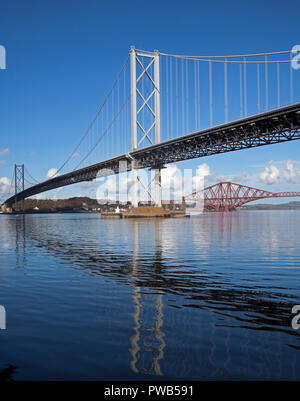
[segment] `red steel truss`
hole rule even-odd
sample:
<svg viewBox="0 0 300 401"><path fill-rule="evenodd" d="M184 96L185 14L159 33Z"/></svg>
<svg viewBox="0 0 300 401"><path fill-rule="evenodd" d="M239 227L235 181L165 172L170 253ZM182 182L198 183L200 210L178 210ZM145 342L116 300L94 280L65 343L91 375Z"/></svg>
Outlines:
<svg viewBox="0 0 300 401"><path fill-rule="evenodd" d="M260 199L286 197L300 197L300 192L281 192L275 193L238 184L230 182L220 182L201 191L193 193L185 198L186 201L204 202L205 206L215 209L218 211L223 210L233 210L249 202Z"/></svg>

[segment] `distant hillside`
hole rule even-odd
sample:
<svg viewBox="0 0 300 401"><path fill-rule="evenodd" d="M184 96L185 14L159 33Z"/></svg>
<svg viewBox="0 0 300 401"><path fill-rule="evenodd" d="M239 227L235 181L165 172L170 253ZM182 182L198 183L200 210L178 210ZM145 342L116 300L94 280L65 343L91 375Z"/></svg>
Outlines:
<svg viewBox="0 0 300 401"><path fill-rule="evenodd" d="M114 211L117 206L117 201L109 200L98 200L87 197L74 197L67 199L32 199L30 198L25 200L25 211L31 213L53 213L57 212L72 213L96 212L107 211ZM132 204L129 202L119 202L119 207L123 209L127 208ZM164 202L163 207L169 208L169 202ZM143 202L140 202L140 205L148 205L147 201Z"/></svg>
<svg viewBox="0 0 300 401"><path fill-rule="evenodd" d="M291 201L291 202L280 204L252 204L250 203L243 206L239 209L254 210L285 210L290 209L295 210L300 209L300 201Z"/></svg>
<svg viewBox="0 0 300 401"><path fill-rule="evenodd" d="M97 200L86 197L75 197L68 199L59 199L55 200L51 199L29 199L31 198L25 200L25 211L30 212L87 212L106 210L109 210L109 208L115 206L112 204L107 204L107 201L103 202L103 204L99 204Z"/></svg>
<svg viewBox="0 0 300 401"><path fill-rule="evenodd" d="M25 211L31 213L54 213L58 212L71 213L97 212L106 211L112 211L116 209L117 205L116 201L99 200L99 202L95 199L87 197L74 197L67 199L32 199L30 198L25 200ZM239 208L239 210L281 210L294 209L292 210L300 209L300 201L292 201L284 204L247 204ZM169 203L173 201L163 201L163 207L166 208L180 207L181 203L171 206ZM129 202L120 202L120 206L122 209L127 208L132 204ZM186 205L190 209L197 208L196 202ZM214 211L205 207L204 210L209 211ZM141 204L148 204L148 202L141 202Z"/></svg>

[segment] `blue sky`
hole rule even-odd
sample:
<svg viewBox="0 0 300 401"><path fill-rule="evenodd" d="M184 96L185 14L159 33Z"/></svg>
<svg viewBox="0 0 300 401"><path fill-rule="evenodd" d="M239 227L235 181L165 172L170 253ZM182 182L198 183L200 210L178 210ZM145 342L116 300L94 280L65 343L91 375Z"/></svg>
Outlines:
<svg viewBox="0 0 300 401"><path fill-rule="evenodd" d="M103 101L132 45L142 49L151 50L158 49L163 52L197 55L216 55L288 50L300 43L299 26L300 2L275 0L271 2L253 1L170 1L165 0L148 2L116 0L106 1L97 0L6 1L0 0L0 45L5 46L7 53L7 69L0 71L0 191L7 187L7 180L11 179L14 163L24 163L29 172L38 180L44 180L49 169L59 167L72 150L81 137ZM205 163L209 168L211 183L221 177L232 179L239 178L247 185L253 185L273 191L286 190L299 191L300 175L299 142L288 143L210 157L177 164L179 168L192 168L196 171L197 166ZM83 185L62 189L58 197L87 194ZM53 196L53 192L45 195Z"/></svg>

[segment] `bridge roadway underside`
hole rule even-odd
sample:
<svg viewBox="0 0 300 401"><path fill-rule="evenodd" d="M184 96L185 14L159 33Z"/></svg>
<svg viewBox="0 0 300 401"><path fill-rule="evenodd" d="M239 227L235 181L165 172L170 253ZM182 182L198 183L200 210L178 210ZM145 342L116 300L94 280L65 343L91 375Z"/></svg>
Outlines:
<svg viewBox="0 0 300 401"><path fill-rule="evenodd" d="M161 168L166 164L196 158L261 146L300 139L300 103L291 105L210 128L167 141L112 158L53 178L33 186L4 201L5 206L11 206L14 202L49 190L85 181L90 181L101 176L107 176L131 170L132 159L135 159L135 168Z"/></svg>

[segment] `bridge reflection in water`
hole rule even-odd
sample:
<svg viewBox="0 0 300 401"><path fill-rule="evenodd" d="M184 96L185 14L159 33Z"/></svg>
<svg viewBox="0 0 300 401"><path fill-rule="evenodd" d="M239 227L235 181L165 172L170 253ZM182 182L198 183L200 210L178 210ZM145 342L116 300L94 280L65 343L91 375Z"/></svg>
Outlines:
<svg viewBox="0 0 300 401"><path fill-rule="evenodd" d="M128 367L134 374L192 379L241 377L264 378L299 378L299 364L296 357L300 349L297 344L298 334L290 328L290 307L295 301L292 288L285 287L289 281L286 275L279 277L281 284L271 278L272 270L266 275L265 269L292 267L297 257L297 235L290 235L289 254L283 255L279 248L283 246L282 239L282 221L287 219L284 214L275 221L271 213L242 212L238 213L209 213L183 221L165 220L101 221L95 216L52 216L47 218L38 216L6 216L8 231L15 224L16 266L21 267L26 264L27 250L35 248L44 249L58 260L72 261L72 269L93 274L93 281L96 274L132 288L132 303L120 307L120 315L131 309L130 336L121 340L128 346L130 358ZM69 223L80 224L81 234L75 233L71 240L66 236L63 228ZM84 236L99 225L103 225L95 237ZM253 228L259 229L261 241L257 245ZM242 247L243 240L249 248L247 255ZM110 316L112 326L119 316ZM272 226L271 233L265 231L267 226ZM105 237L100 238L100 231ZM101 240L106 244L104 249ZM116 238L119 246L115 246Z"/></svg>
<svg viewBox="0 0 300 401"><path fill-rule="evenodd" d="M135 307L133 316L134 320L134 328L135 334L130 338L131 346L130 350L132 357L130 365L133 372L138 373L154 374L159 376L163 375L160 366L160 361L164 355L163 351L165 347L164 334L162 330L163 322L163 296L159 289L155 291L150 291L146 294L142 294L139 286L134 285L134 291L133 300ZM137 220L133 224L133 277L134 281L138 280L139 272L139 225ZM156 250L154 268L157 274L161 272L157 261L162 261L161 248L161 231L156 220L155 223L155 238Z"/></svg>

